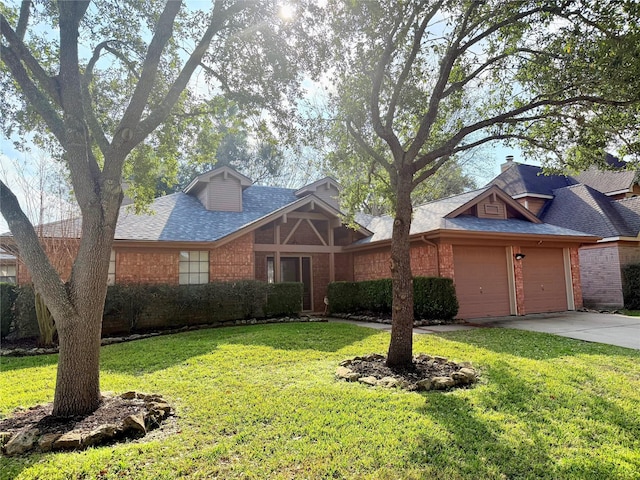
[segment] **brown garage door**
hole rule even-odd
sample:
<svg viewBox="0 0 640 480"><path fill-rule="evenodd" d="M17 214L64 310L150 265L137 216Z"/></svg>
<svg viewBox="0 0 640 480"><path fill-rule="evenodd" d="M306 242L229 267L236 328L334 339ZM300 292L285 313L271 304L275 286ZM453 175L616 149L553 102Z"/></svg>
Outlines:
<svg viewBox="0 0 640 480"><path fill-rule="evenodd" d="M505 247L480 247L454 246L454 278L458 299L460 306L458 317L467 319L491 316L501 316L510 314L509 285Z"/></svg>
<svg viewBox="0 0 640 480"><path fill-rule="evenodd" d="M524 290L524 302L525 314L561 311L568 310L566 283L564 264L563 249L523 248L522 253L526 254L522 262Z"/></svg>

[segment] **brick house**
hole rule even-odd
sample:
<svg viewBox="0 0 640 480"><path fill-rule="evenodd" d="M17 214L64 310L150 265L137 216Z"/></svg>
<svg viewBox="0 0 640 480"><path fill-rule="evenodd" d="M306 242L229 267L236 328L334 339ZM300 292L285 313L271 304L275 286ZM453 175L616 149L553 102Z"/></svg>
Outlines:
<svg viewBox="0 0 640 480"><path fill-rule="evenodd" d="M303 309L322 312L328 284L333 281L352 281L389 277L390 246L392 217L359 215L355 231L343 224L337 200L339 187L333 179L325 178L297 190L253 185L250 179L227 167L220 167L197 177L183 191L155 199L149 209L154 213L136 215L123 207L115 233L108 279L110 283L147 283L186 284L254 279L270 282L297 281L304 283ZM545 223L496 185L430 203L415 208L411 234L412 267L414 275L450 277L454 279L460 304L459 317L464 318L569 310L582 307L578 250L583 244L594 244L599 237ZM70 246L64 251L66 259L55 265L63 275L68 273L78 235L66 234ZM49 246L62 242L59 225L53 224L41 229L51 241L45 243L48 253L53 253ZM18 283L27 283L30 275L18 259ZM13 252L10 234L0 238ZM66 233L74 230L67 224Z"/></svg>
<svg viewBox="0 0 640 480"><path fill-rule="evenodd" d="M582 292L585 307L615 309L624 307L621 269L626 265L640 263L640 191L637 172L626 168L626 164L611 155L607 155L606 162L616 170L601 171L594 167L575 176L550 175L544 176L540 167L509 161L503 165L501 174L489 183L498 186L546 223L588 233L602 238L595 243L582 245L579 252Z"/></svg>

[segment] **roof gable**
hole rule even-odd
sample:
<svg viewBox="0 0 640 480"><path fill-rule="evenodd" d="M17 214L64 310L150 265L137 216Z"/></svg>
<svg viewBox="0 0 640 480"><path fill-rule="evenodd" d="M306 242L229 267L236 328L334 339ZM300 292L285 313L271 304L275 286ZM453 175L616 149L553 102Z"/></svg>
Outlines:
<svg viewBox="0 0 640 480"><path fill-rule="evenodd" d="M322 199L337 209L339 209L339 196L341 188L340 184L331 177L326 177L322 179L305 186L297 190L294 194L298 197L302 197L306 195L313 194Z"/></svg>
<svg viewBox="0 0 640 480"><path fill-rule="evenodd" d="M541 220L498 187L493 185L484 190L467 202L461 205L446 215L445 218L452 219L462 215L466 215L489 219L503 219L516 218L534 223L541 223Z"/></svg>

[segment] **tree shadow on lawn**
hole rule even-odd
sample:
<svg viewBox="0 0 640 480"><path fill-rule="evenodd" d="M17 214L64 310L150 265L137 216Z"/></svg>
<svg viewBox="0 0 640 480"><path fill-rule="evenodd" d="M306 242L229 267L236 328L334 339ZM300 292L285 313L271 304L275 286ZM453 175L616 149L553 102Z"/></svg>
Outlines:
<svg viewBox="0 0 640 480"><path fill-rule="evenodd" d="M471 330L439 333L434 335L447 340L460 342L499 353L512 355L535 360L543 360L567 356L586 355L614 355L640 359L640 351L632 349L558 336L553 334L512 329L493 328L479 328Z"/></svg>
<svg viewBox="0 0 640 480"><path fill-rule="evenodd" d="M338 351L347 346L379 333L371 329L344 324L312 323L303 322L299 323L274 324L206 329L150 338L103 347L101 358L101 370L130 374L151 373L183 363L191 358L212 353L222 345L266 346L277 350L297 351L312 350L329 353Z"/></svg>
<svg viewBox="0 0 640 480"><path fill-rule="evenodd" d="M425 405L418 410L429 417L445 433L425 434L413 453L411 463L428 464L443 473L442 478L567 478L625 478L625 473L638 467L627 453L633 452L632 442L638 438L640 424L635 414L601 397L580 393L580 414L566 411L572 407L565 398L555 399L554 390L537 379L524 379L506 365L489 368L487 374L489 385L470 395L461 396L454 393L429 392L425 396ZM599 438L601 430L618 430L617 445L611 445L611 438ZM604 445L616 450L616 455L591 455ZM583 431L584 419L598 423Z"/></svg>
<svg viewBox="0 0 640 480"><path fill-rule="evenodd" d="M58 360L58 354L43 354L45 355L21 356L23 357L6 356L0 357L0 372L5 372L30 368L35 368L44 367L57 364Z"/></svg>

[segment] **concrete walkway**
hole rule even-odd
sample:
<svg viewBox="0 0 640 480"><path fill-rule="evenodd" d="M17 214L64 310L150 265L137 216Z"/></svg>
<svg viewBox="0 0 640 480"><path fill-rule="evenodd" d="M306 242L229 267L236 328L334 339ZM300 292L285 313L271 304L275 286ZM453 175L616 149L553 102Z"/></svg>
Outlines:
<svg viewBox="0 0 640 480"><path fill-rule="evenodd" d="M467 323L446 325L440 325L417 327L413 330L414 334L429 334L453 331L470 330L475 328L488 327L510 328L554 334L575 339L608 344L640 350L640 317L634 317L617 314L582 312L558 312L560 313L538 314L517 317L513 316L507 317L475 319ZM380 330L390 331L392 325L330 318L329 321L343 322Z"/></svg>

